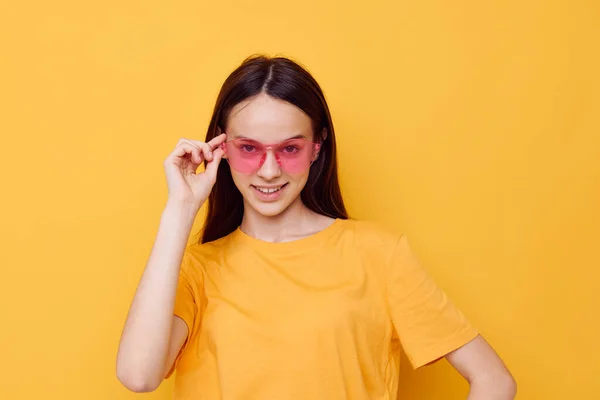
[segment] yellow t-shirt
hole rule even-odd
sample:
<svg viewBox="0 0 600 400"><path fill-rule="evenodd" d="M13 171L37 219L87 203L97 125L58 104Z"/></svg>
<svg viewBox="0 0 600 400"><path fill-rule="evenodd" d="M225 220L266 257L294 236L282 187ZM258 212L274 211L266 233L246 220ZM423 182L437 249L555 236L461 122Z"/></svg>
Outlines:
<svg viewBox="0 0 600 400"><path fill-rule="evenodd" d="M290 242L272 243L252 238L238 229L229 235L214 242L187 246L183 260L174 313L185 321L189 329L188 337L169 374L176 368L174 398L178 400L238 400L377 399L396 400L401 345L414 368L432 362L476 337L477 332L420 265L411 250L405 236L392 234L372 223L337 219L327 228L311 236Z"/></svg>

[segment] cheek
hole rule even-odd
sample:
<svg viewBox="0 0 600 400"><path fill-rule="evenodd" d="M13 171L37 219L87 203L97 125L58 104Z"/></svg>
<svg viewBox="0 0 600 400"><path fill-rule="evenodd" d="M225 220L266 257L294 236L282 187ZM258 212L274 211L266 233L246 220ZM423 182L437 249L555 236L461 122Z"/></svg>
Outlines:
<svg viewBox="0 0 600 400"><path fill-rule="evenodd" d="M306 184L307 180L308 180L309 174L307 171L306 173L298 174L290 174L286 175L287 179L286 179L293 187L293 192L297 194L299 194Z"/></svg>
<svg viewBox="0 0 600 400"><path fill-rule="evenodd" d="M234 183L238 189L239 190L243 193L243 192L250 184L250 176L248 175L238 173L232 170L231 169L231 173Z"/></svg>

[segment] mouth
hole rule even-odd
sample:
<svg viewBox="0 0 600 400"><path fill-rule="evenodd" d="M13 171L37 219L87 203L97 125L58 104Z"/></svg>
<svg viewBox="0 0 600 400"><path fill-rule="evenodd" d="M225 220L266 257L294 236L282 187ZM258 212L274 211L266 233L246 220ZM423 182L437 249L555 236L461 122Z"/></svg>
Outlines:
<svg viewBox="0 0 600 400"><path fill-rule="evenodd" d="M288 183L278 186L268 186L270 187L263 186L259 186L251 185L253 190L259 199L266 201L272 200L276 200L281 194L283 190L287 187Z"/></svg>
<svg viewBox="0 0 600 400"><path fill-rule="evenodd" d="M277 192L283 188L287 185L287 183L282 185L274 187L268 187L251 185L253 188L265 194L269 194Z"/></svg>

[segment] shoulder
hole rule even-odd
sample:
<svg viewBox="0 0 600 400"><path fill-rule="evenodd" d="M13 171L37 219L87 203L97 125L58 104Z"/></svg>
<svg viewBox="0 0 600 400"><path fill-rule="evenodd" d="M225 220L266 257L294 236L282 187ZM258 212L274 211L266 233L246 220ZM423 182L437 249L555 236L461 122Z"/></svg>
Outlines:
<svg viewBox="0 0 600 400"><path fill-rule="evenodd" d="M345 229L348 233L352 235L356 245L360 247L377 247L394 248L402 236L403 236L401 232L387 227L382 223L368 220L350 219L344 221Z"/></svg>
<svg viewBox="0 0 600 400"><path fill-rule="evenodd" d="M225 250L232 247L231 234L214 241L206 243L195 243L187 245L184 252L182 263L182 271L189 275L197 275L204 272L203 270L206 265L222 256Z"/></svg>
<svg viewBox="0 0 600 400"><path fill-rule="evenodd" d="M362 255L379 263L386 263L392 255L404 235L401 231L386 227L384 223L366 220L349 219L344 221L344 228L345 233L350 240L355 251Z"/></svg>
<svg viewBox="0 0 600 400"><path fill-rule="evenodd" d="M212 257L217 253L221 251L228 246L231 239L231 234L228 235L213 241L205 243L196 243L188 245L186 249L186 252L190 257L198 259L199 258Z"/></svg>

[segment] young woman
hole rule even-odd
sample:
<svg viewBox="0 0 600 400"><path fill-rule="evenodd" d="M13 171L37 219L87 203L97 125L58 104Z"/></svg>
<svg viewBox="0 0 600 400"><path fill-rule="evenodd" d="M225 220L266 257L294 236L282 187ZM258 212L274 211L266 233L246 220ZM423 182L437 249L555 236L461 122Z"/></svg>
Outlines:
<svg viewBox="0 0 600 400"><path fill-rule="evenodd" d="M500 358L422 268L410 248L406 237L383 230L374 224L348 219L338 183L335 134L329 110L319 85L305 69L289 59L257 56L246 59L226 80L217 99L205 142L182 138L164 163L169 193L156 240L127 317L117 357L117 376L126 387L135 392L154 391L176 368L175 399L288 399L396 399L401 346L415 369L444 357L470 382L469 399L514 399L516 384ZM208 200L208 212L201 243L186 246L195 216L204 202ZM195 172L203 162L204 172Z"/></svg>

